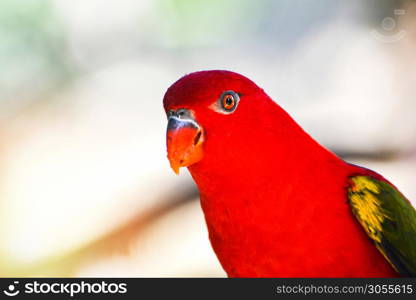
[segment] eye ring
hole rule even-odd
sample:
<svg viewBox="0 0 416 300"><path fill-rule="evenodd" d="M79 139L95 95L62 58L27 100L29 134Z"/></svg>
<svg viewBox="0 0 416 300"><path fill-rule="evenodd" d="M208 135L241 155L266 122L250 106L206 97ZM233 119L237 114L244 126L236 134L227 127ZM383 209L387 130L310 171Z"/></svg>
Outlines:
<svg viewBox="0 0 416 300"><path fill-rule="evenodd" d="M233 91L226 91L224 92L223 92L220 98L220 103L223 110L228 113L233 112L236 108L238 104L239 100L239 98L238 94Z"/></svg>

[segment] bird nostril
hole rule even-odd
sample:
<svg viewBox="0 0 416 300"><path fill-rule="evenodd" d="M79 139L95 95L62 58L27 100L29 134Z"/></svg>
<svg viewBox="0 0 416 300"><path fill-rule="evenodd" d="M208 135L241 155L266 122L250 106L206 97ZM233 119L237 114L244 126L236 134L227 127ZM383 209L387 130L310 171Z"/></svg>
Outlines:
<svg viewBox="0 0 416 300"><path fill-rule="evenodd" d="M169 117L173 116L174 112L173 110L169 110L167 113L167 118L171 118Z"/></svg>
<svg viewBox="0 0 416 300"><path fill-rule="evenodd" d="M184 117L189 116L189 112L185 109L179 109L176 111L176 115L180 118Z"/></svg>

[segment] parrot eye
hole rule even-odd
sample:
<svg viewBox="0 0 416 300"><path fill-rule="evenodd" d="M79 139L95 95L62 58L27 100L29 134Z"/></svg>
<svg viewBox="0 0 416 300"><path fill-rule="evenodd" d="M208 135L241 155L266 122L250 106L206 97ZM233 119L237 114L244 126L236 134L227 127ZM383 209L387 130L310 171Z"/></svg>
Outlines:
<svg viewBox="0 0 416 300"><path fill-rule="evenodd" d="M236 108L238 104L239 98L238 94L232 91L226 91L221 95L220 100L221 106L223 110L227 113L229 113L233 112Z"/></svg>

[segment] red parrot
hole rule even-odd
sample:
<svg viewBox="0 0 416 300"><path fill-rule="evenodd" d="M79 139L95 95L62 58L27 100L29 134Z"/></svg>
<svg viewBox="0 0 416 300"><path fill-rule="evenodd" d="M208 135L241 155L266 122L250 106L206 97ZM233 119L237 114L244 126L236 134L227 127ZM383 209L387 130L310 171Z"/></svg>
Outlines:
<svg viewBox="0 0 416 300"><path fill-rule="evenodd" d="M256 84L242 75L228 71L215 70L191 73L181 78L168 88L163 100L164 108L168 116L167 139L168 159L173 170L178 174L181 167L188 168L199 190L201 203L208 229L210 242L222 266L229 277L379 277L416 276L416 212L408 200L393 185L380 175L370 170L345 162L313 139L277 104Z"/></svg>

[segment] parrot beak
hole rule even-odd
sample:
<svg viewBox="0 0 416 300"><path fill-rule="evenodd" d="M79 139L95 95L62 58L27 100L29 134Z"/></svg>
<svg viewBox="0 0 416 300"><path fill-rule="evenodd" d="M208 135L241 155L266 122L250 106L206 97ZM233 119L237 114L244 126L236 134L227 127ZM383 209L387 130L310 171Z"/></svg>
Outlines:
<svg viewBox="0 0 416 300"><path fill-rule="evenodd" d="M203 156L203 151L202 147L203 141L203 131L199 124L189 116L189 113L184 113L184 109L181 110L169 116L167 130L167 149L169 162L171 167L176 174L179 174L179 168L189 166L201 160Z"/></svg>

